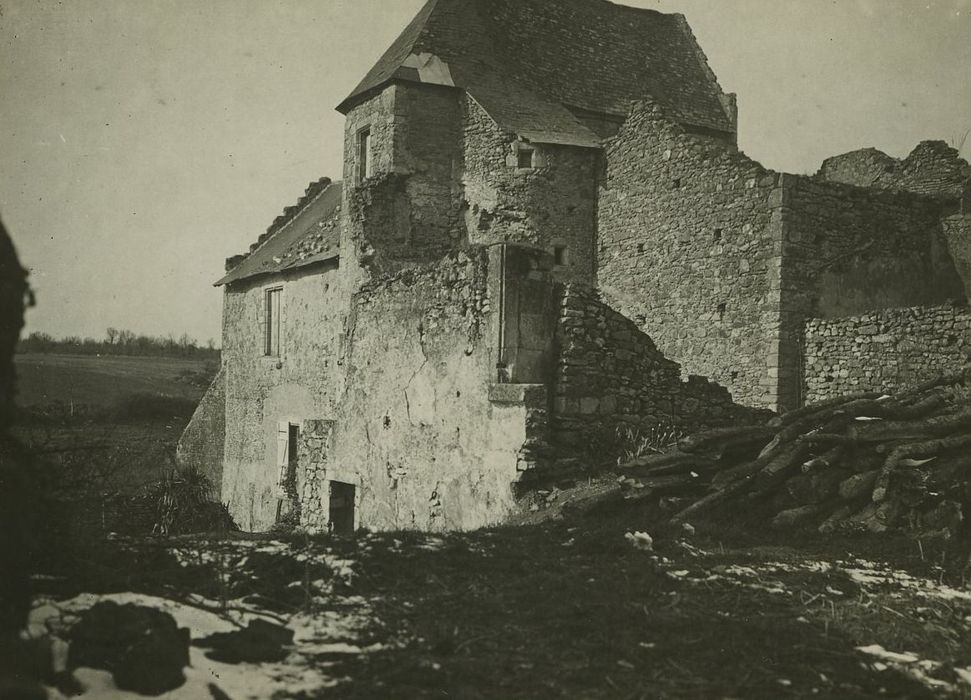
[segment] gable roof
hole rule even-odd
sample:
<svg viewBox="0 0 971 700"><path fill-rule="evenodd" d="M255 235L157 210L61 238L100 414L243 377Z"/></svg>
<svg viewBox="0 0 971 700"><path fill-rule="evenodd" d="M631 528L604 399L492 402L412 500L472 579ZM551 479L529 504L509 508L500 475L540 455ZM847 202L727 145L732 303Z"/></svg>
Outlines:
<svg viewBox="0 0 971 700"><path fill-rule="evenodd" d="M334 259L339 258L341 183L323 179L310 183L304 195L296 205L287 208L251 248L249 253L230 269L214 286L220 286L255 277L283 272Z"/></svg>
<svg viewBox="0 0 971 700"><path fill-rule="evenodd" d="M430 0L338 109L346 113L355 103L394 80L459 86L473 93L476 87L514 84L543 98L546 102L591 112L625 117L633 101L654 100L684 124L727 132L733 131L732 121L722 101L723 93L683 15L627 7L602 0Z"/></svg>

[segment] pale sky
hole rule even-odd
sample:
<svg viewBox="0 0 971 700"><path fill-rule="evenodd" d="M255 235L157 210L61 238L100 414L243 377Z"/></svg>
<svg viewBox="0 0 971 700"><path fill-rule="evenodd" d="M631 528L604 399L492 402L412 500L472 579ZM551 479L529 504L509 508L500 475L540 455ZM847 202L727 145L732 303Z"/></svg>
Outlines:
<svg viewBox="0 0 971 700"><path fill-rule="evenodd" d="M28 314L28 330L101 337L108 325L158 335L187 333L203 341L220 335L221 293L210 285L221 275L224 257L241 252L314 180L324 175L340 179L343 117L333 110L424 3L417 0L0 0L0 209L31 275L39 305ZM825 157L869 145L903 157L921 140L934 138L957 145L971 127L971 0L628 0L627 4L685 14L725 91L739 93L741 149L767 166L791 172L813 173ZM971 136L961 152L971 157Z"/></svg>

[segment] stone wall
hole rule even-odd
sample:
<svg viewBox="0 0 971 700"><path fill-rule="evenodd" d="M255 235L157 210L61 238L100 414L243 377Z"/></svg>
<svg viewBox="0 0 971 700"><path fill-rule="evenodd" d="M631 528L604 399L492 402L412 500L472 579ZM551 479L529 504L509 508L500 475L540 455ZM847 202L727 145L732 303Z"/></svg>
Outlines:
<svg viewBox="0 0 971 700"><path fill-rule="evenodd" d="M923 141L904 159L896 159L874 148L866 148L832 157L824 161L817 175L820 179L863 187L900 190L953 200L971 195L971 166L960 156L958 151L942 141Z"/></svg>
<svg viewBox="0 0 971 700"><path fill-rule="evenodd" d="M904 192L870 190L788 174L784 179L782 210L784 231L783 250L780 367L780 395L788 408L801 404L799 393L804 320L808 318L840 318L888 308L939 304L964 297L963 286L951 258L941 226L942 206L938 200Z"/></svg>
<svg viewBox="0 0 971 700"><path fill-rule="evenodd" d="M343 389L344 336L347 307L344 279L336 264L289 274L246 281L229 286L224 295L223 364L226 387L226 422L222 498L243 530L265 530L275 525L280 498L277 436L282 424L302 425L305 420L333 418ZM268 358L264 353L263 315L267 288L282 288L281 356Z"/></svg>
<svg viewBox="0 0 971 700"><path fill-rule="evenodd" d="M217 490L221 489L222 483L226 410L225 373L220 369L193 414L179 441L176 451L176 461L180 468L198 470L207 476Z"/></svg>
<svg viewBox="0 0 971 700"><path fill-rule="evenodd" d="M806 352L804 372L806 402L814 402L849 393L864 391L890 391L931 379L940 374L959 370L965 365L971 352L971 310L966 306L943 305L932 307L918 307L891 309L839 319L810 319L806 324Z"/></svg>
<svg viewBox="0 0 971 700"><path fill-rule="evenodd" d="M778 342L778 320L772 309L778 300L779 228L777 187L779 176L739 153L726 141L689 134L663 117L660 109L648 103L635 108L616 138L606 145L606 167L599 194L599 285L608 301L650 336L664 355L680 362L687 373L705 376L728 388L736 401L750 406L775 407L775 378L770 376Z"/></svg>
<svg viewBox="0 0 971 700"><path fill-rule="evenodd" d="M597 293L584 286L575 284L566 286L561 297L557 335L558 353L553 381L553 407L550 438L559 453L602 460L616 457L618 428L633 428L646 435L654 428L674 428L685 432L753 419L758 412L734 404L727 389L696 375L682 382L680 365L666 358L650 338L630 320L601 301Z"/></svg>
<svg viewBox="0 0 971 700"><path fill-rule="evenodd" d="M596 166L599 156L597 149L553 145L523 143L513 134L504 132L472 97L466 96L463 101L465 218L469 241L480 244L508 242L529 245L551 252L557 244L566 247L566 258L553 273L558 279L593 283L595 268L594 242L596 226ZM518 152L523 149L533 150L533 168L518 168Z"/></svg>
<svg viewBox="0 0 971 700"><path fill-rule="evenodd" d="M889 307L940 303L965 296L939 222L950 206L940 199L904 192L863 188L807 177L773 173L736 151L729 142L686 132L665 118L659 108L647 103L637 106L618 135L607 144L607 164L600 191L599 285L612 305L637 322L667 356L681 363L687 372L706 376L729 388L736 402L786 411L801 404L802 322L810 317L838 317Z"/></svg>

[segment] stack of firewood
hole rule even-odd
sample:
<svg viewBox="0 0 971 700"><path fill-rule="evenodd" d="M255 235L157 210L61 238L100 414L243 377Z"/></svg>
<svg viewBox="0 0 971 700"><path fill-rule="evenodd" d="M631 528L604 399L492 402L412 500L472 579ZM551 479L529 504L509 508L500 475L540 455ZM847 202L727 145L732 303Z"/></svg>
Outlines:
<svg viewBox="0 0 971 700"><path fill-rule="evenodd" d="M671 521L678 524L711 512L765 513L775 527L818 527L822 533L844 528L880 531L893 528L954 533L962 518L962 507L971 501L971 371L945 376L891 396L880 393L848 395L786 413L762 425L713 430L682 439L675 450L646 456L622 466L621 483L629 497L656 497L674 511Z"/></svg>

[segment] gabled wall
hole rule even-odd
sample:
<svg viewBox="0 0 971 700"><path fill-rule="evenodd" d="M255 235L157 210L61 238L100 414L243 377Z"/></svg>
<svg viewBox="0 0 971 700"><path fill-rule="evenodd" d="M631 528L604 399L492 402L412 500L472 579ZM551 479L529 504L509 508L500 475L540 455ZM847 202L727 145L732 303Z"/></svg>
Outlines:
<svg viewBox="0 0 971 700"><path fill-rule="evenodd" d="M680 363L685 373L705 376L729 389L735 401L750 406L775 407L775 360L778 344L778 312L781 221L778 215L778 175L739 153L726 141L691 134L664 118L660 109L650 103L636 106L617 136L607 143L599 197L599 286L608 302L633 321L652 338L663 355Z"/></svg>

